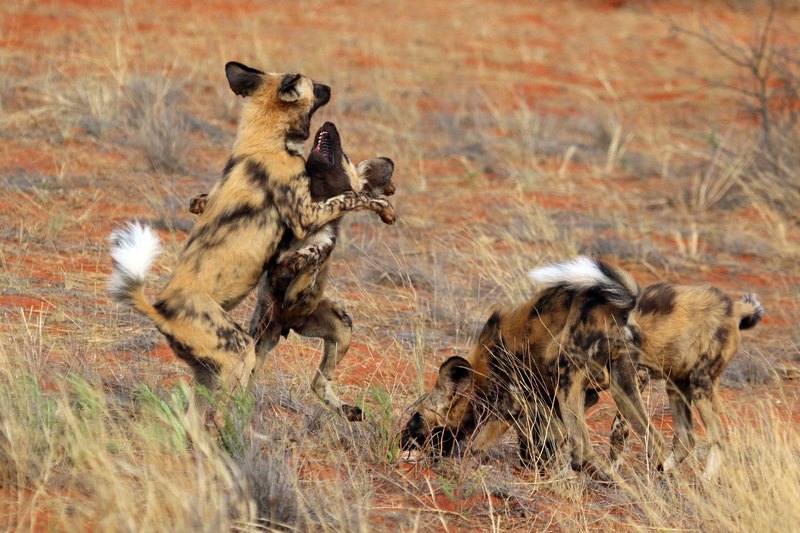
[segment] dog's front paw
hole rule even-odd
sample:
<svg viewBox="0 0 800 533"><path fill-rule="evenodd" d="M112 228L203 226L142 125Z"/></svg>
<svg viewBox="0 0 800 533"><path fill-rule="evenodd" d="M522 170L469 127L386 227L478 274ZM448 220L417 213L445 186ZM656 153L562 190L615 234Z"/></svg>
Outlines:
<svg viewBox="0 0 800 533"><path fill-rule="evenodd" d="M396 220L396 213L391 203L384 199L376 199L369 202L369 209L377 213L383 222L390 225L394 224Z"/></svg>
<svg viewBox="0 0 800 533"><path fill-rule="evenodd" d="M204 212L206 205L208 194L200 194L190 200L189 207L189 211L194 214L198 215Z"/></svg>
<svg viewBox="0 0 800 533"><path fill-rule="evenodd" d="M285 258L282 259L281 264L287 268L293 273L297 273L309 264L309 257L299 253L288 253Z"/></svg>

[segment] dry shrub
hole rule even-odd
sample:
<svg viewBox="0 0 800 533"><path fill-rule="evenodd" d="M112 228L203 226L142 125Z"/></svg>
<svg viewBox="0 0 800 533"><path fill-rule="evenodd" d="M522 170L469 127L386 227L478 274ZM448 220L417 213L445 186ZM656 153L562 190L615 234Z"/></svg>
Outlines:
<svg viewBox="0 0 800 533"><path fill-rule="evenodd" d="M770 0L767 16L760 21L753 39L746 42L735 38L723 27L707 23L700 15L700 30L694 30L668 20L670 31L704 43L716 58L735 67L741 73L736 79L722 79L704 74L693 74L703 83L736 96L739 106L738 115L755 118L758 129L730 132L721 138L713 134L708 138L708 149L700 152L702 172L693 179L691 200L692 206L702 209L725 203L735 205L744 202L765 206L785 216L793 217L800 206L800 182L796 179L800 163L800 46L780 43L797 43L797 30L780 24L782 5L775 0Z"/></svg>
<svg viewBox="0 0 800 533"><path fill-rule="evenodd" d="M170 173L182 171L188 146L187 132L189 128L186 115L183 111L183 92L168 79L161 76L136 77L127 83L124 92L126 97L125 116L125 124L136 133L135 144L145 153L152 168Z"/></svg>
<svg viewBox="0 0 800 533"><path fill-rule="evenodd" d="M256 505L259 522L268 527L277 528L289 528L296 522L299 512L296 482L293 461L291 455L284 451L264 450L255 440L244 452L235 457L234 461L247 480Z"/></svg>

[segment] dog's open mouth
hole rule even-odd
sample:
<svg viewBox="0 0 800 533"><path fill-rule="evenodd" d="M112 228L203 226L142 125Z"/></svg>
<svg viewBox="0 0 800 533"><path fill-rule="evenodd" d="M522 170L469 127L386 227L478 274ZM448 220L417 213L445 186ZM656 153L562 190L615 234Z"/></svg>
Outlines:
<svg viewBox="0 0 800 533"><path fill-rule="evenodd" d="M318 136L313 151L321 154L330 165L334 164L335 158L333 142L328 131L321 131Z"/></svg>

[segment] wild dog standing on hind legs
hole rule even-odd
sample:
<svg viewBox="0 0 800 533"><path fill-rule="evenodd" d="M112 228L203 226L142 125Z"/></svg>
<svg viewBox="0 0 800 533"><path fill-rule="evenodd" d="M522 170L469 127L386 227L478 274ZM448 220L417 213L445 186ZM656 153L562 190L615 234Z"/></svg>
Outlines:
<svg viewBox="0 0 800 533"><path fill-rule="evenodd" d="M257 284L287 230L300 239L349 211L367 208L377 212L386 223L394 223L394 211L386 199L376 199L366 194L347 193L319 203L311 201L304 157L299 152L310 133L310 120L313 113L330 100L330 89L299 74L268 74L235 62L226 64L227 79L234 93L249 98L243 106L238 135L222 177L213 187L180 255L175 270L153 305L144 295L146 276L159 251L158 239L150 228L133 225L113 233L111 254L114 266L109 288L114 298L130 305L150 318L165 336L176 355L187 362L193 370L196 382L214 392L218 379L232 393L245 389L256 362L253 338L226 312L241 302ZM193 402L203 415L208 405L195 395ZM225 418L217 411L214 422L220 427Z"/></svg>
<svg viewBox="0 0 800 533"><path fill-rule="evenodd" d="M692 451L695 443L692 418L692 406L697 408L706 427L709 443L709 447L704 478L711 479L716 476L721 465L724 440L724 430L721 423L718 389L722 373L738 350L741 340L741 331L755 327L761 320L763 311L761 305L753 294L748 294L736 303L716 288L709 286L686 286L660 283L645 288L631 316L631 326L637 333L636 340L641 346L640 364L648 369L652 379L664 379L674 425L673 450L664 465L665 471L675 467ZM612 427L611 444L611 457L614 468L619 466L629 431L627 424L618 414Z"/></svg>
<svg viewBox="0 0 800 533"><path fill-rule="evenodd" d="M361 420L363 415L360 407L344 404L330 386L334 371L348 351L351 339L352 323L350 316L338 303L324 296L330 263L330 256L339 234L339 218L303 240L296 239L269 265L258 287L257 305L250 323L250 333L256 340L256 356L260 364L291 328L304 337L323 338L323 357L311 383L311 389L327 406L351 421ZM339 134L334 124L329 122L320 128L307 162L312 198L321 201L348 191L362 192L376 197L381 194L390 195L395 192L391 179L395 165L389 158L373 158L354 165L343 151Z"/></svg>
<svg viewBox="0 0 800 533"><path fill-rule="evenodd" d="M256 307L250 325L250 333L256 343L256 368L260 367L269 352L292 330L305 337L322 338L324 342L322 360L310 386L316 396L330 408L352 421L363 419L361 409L341 402L331 386L332 374L350 347L352 321L341 305L324 296L330 263L329 259L339 233L340 218L307 235L305 240L294 239L280 246L279 251L270 262L258 285ZM381 194L390 195L394 193L394 186L391 180L395 164L388 158L373 158L354 165L343 151L339 134L335 125L329 121L321 127L315 137L315 142L306 162L312 200L321 201L348 191L363 192L377 197ZM190 208L195 213L202 212L204 199L202 195L191 199Z"/></svg>
<svg viewBox="0 0 800 533"><path fill-rule="evenodd" d="M636 366L639 351L628 347L633 335L627 326L628 316L633 309L639 293L638 285L628 273L599 261L583 257L576 260L532 271L530 276L543 287L528 303L493 312L467 358L452 357L441 366L436 387L416 402L418 409L400 435L403 448L418 447L433 439L443 442L466 442L474 450L485 450L499 439L510 427L516 428L522 461L542 467L560 444L560 431L543 430L542 424L553 427L563 421L563 432L570 446L570 466L602 480L611 480L593 454L585 414L586 405L597 401L596 389L605 388L610 381L612 396L618 408L644 441L652 466L659 469L662 465L663 439L647 419L639 390ZM544 447L540 437L550 432ZM548 405L556 416L545 412Z"/></svg>

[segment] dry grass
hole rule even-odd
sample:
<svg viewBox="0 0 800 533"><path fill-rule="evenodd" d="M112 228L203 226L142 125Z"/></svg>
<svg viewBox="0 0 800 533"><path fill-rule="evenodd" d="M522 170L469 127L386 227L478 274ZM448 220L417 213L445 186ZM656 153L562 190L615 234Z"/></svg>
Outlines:
<svg viewBox="0 0 800 533"><path fill-rule="evenodd" d="M761 125L724 86L741 80L741 71L696 38L670 31L666 19L686 29L700 29L698 15L744 46L755 42L751 15L740 2L710 2L700 14L677 2L514 3L464 1L420 7L415 4L319 3L304 1L281 7L211 0L190 5L165 2L156 13L143 3L101 4L6 2L0 9L4 40L0 52L0 484L0 530L208 531L269 529L341 531L577 531L620 530L787 531L800 521L800 441L797 375L800 307L798 219L797 163L790 147L775 158L760 144ZM588 252L629 269L641 282L715 283L734 297L753 290L765 306L765 321L747 335L723 388L730 447L719 483L699 483L697 473L705 458L704 440L675 477L649 475L638 442L627 452L623 487L607 488L578 475L560 479L551 471L542 476L519 468L511 436L481 465L469 457L414 461L398 452L396 435L411 403L430 383L441 359L464 354L493 307L529 297L528 269ZM365 423L349 425L321 407L307 388L319 356L320 344L291 335L271 355L251 395L237 399L229 433L220 441L183 423L187 373L148 321L108 302L104 284L109 268L105 239L114 227L136 217L157 226L166 246L150 282L152 291L164 284L193 220L184 209L189 198L208 189L222 169L235 132L239 102L225 85L222 66L229 59L276 71L300 71L333 86L333 99L314 120L334 120L354 161L383 154L396 162L398 225L386 228L365 212L346 217L336 252L329 295L346 305L355 322L353 347L334 378L342 398L365 408ZM604 449L614 410L606 397L588 418L597 447ZM798 12L782 5L776 51L797 45ZM668 436L671 428L663 389L647 393L650 412ZM787 147L797 140L796 126L769 133ZM697 75L711 72L721 87L701 86ZM234 314L244 324L253 308L248 300ZM770 6L751 2L762 21Z"/></svg>

